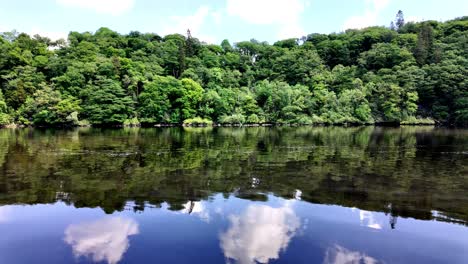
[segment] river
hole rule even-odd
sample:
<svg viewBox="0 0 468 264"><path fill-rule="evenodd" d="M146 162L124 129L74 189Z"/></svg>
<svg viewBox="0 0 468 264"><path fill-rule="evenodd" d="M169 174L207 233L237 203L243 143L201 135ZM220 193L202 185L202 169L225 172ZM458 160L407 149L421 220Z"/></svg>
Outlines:
<svg viewBox="0 0 468 264"><path fill-rule="evenodd" d="M0 263L110 263L336 263L468 263L468 130L425 127L384 128L380 127L335 127L219 128L136 128L114 129L83 128L70 130L0 129Z"/></svg>

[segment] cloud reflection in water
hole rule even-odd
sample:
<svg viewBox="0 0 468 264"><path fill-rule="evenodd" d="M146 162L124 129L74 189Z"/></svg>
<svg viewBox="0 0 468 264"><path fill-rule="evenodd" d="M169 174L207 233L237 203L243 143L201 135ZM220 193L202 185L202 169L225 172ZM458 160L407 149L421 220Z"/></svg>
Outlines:
<svg viewBox="0 0 468 264"><path fill-rule="evenodd" d="M250 205L242 215L236 215L230 216L230 226L228 230L220 235L221 244L225 257L236 261L243 264L256 263L266 263L271 259L277 259L281 250L285 250L297 230L300 226L300 221L288 203L284 207L276 208L264 205Z"/></svg>
<svg viewBox="0 0 468 264"><path fill-rule="evenodd" d="M363 253L356 251L352 251L338 245L335 245L327 249L324 260L323 264L375 264L379 263L377 260Z"/></svg>
<svg viewBox="0 0 468 264"><path fill-rule="evenodd" d="M110 264L117 264L129 247L129 242L128 237L139 233L138 223L135 220L121 217L112 217L98 220L97 221L70 225L65 231L65 242L72 246L74 256L78 258L82 256L90 257L93 261L97 262L106 261Z"/></svg>
<svg viewBox="0 0 468 264"><path fill-rule="evenodd" d="M9 221L10 220L10 216L12 211L11 207L7 206L1 206L0 209L0 223L4 223Z"/></svg>
<svg viewBox="0 0 468 264"><path fill-rule="evenodd" d="M190 201L183 205L185 207L179 212L186 214L190 214L198 216L201 220L207 223L211 222L210 221L210 216L203 203L198 201Z"/></svg>
<svg viewBox="0 0 468 264"><path fill-rule="evenodd" d="M377 219L375 219L373 212L362 210L359 211L360 221L361 225L366 226L373 229L382 229L382 225L379 223L378 223Z"/></svg>

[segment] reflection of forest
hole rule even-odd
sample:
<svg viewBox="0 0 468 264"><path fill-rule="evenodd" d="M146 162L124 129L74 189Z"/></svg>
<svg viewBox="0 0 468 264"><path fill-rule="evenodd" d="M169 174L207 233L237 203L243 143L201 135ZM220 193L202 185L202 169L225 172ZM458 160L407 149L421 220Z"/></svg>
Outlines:
<svg viewBox="0 0 468 264"><path fill-rule="evenodd" d="M468 146L468 131L439 129L422 127L388 128L361 127L357 128L324 127L314 128L302 127L298 128L278 128L122 129L116 130L80 129L67 131L22 129L14 130L0 130L0 204L27 203L51 203L60 199L79 207L100 207L108 213L123 209L128 200L136 201L135 210L144 210L145 205L168 202L173 210L183 209L186 202L209 198L214 193L233 194L241 198L266 201L268 192L286 198L293 198L297 189L302 191L301 199L309 202L357 207L365 210L386 212L396 216L455 221L466 224L468 220L468 165L466 161L466 150Z"/></svg>

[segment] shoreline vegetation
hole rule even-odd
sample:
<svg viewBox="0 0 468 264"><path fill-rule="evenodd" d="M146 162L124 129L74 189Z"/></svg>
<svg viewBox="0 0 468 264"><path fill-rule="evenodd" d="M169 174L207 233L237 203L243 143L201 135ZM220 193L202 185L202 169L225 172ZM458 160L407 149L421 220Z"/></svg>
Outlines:
<svg viewBox="0 0 468 264"><path fill-rule="evenodd" d="M346 127L373 126L388 127L411 126L440 126L444 127L444 125L440 124L431 119L426 118L424 119L415 119L410 121L406 121L398 123L391 122L383 123L347 123L335 124L319 123L311 124L289 123L215 123L209 120L205 122L185 122L181 124L173 123L159 123L148 125L149 124L129 123L114 125L94 126L96 127L123 128L136 127L150 128L153 127L165 128L163 127L191 127L195 128L216 127L279 127L283 126L290 127L304 127L308 126L313 127L323 127L327 126ZM94 127L90 124L86 124L71 126L29 126L13 124L8 124L0 128L25 128L29 127L36 128L57 128L90 127Z"/></svg>
<svg viewBox="0 0 468 264"><path fill-rule="evenodd" d="M30 36L16 31L0 33L0 127L60 127L93 126L100 127L165 126L261 126L340 125L344 126L367 125L430 125L466 127L468 123L468 17L463 17L444 22L430 21L405 23L402 11L398 12L395 22L389 27L378 26L329 34L310 34L301 38L281 40L271 44L253 39L232 44L226 39L219 45L205 43L192 36L189 30L186 35L173 34L162 37L154 33L133 32L122 34L103 27L94 32L70 32L68 38L54 41L39 35Z"/></svg>

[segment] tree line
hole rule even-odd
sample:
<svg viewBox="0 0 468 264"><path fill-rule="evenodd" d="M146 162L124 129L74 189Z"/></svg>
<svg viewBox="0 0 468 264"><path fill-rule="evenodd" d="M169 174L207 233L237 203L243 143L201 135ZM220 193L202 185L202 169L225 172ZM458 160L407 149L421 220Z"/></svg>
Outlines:
<svg viewBox="0 0 468 264"><path fill-rule="evenodd" d="M311 34L298 39L281 40L272 45L253 39L232 44L226 39L219 45L205 43L190 35L173 34L162 37L153 33L141 33L136 31L123 35L103 27L94 32L70 32L67 39L54 41L38 35L31 36L13 31L0 34L0 125L68 126L85 125L106 126L127 125L182 124L208 124L212 122L222 124L356 124L397 123L404 124L435 123L464 126L468 124L468 16L444 22L430 21L405 23L403 13L399 11L395 22L388 27L374 27L329 34Z"/></svg>

